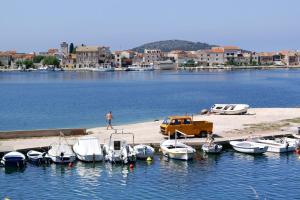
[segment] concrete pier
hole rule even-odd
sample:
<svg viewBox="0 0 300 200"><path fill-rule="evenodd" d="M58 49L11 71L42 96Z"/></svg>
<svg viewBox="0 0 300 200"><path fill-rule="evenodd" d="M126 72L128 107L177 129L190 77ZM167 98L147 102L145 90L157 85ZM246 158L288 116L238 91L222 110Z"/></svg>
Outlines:
<svg viewBox="0 0 300 200"><path fill-rule="evenodd" d="M221 143L227 143L231 140L238 140L245 139L252 136L278 136L291 135L292 133L296 133L297 129L300 125L300 108L254 108L249 110L248 114L244 115L195 115L193 120L206 120L214 122L214 129L213 131L216 136L215 141ZM150 144L155 146L159 146L160 142L165 139L159 132L159 127L163 120L149 122L139 123L118 126L114 126L115 129L122 130L125 132L131 132L135 134L135 144ZM56 142L58 142L58 137L31 137L33 138L0 139L0 152L15 150L22 150L26 149L47 147ZM99 138L101 143L104 143L108 141L110 134L115 130L106 130L106 127L98 127L92 128L86 130L87 133ZM199 145L205 142L205 138L192 138L186 138L186 143L193 145ZM78 137L78 135L66 136L65 138L70 145L74 144ZM124 135L123 137L127 138L130 144L133 140L129 137Z"/></svg>

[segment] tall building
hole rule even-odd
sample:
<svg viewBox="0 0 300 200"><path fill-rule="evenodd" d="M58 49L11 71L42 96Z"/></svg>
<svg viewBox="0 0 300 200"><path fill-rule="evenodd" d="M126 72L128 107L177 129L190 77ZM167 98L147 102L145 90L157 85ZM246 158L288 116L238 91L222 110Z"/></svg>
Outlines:
<svg viewBox="0 0 300 200"><path fill-rule="evenodd" d="M64 57L68 56L69 52L69 47L68 43L64 42L63 41L60 45L61 49L61 53L62 53Z"/></svg>
<svg viewBox="0 0 300 200"><path fill-rule="evenodd" d="M111 63L112 55L109 49L109 47L91 46L80 46L76 48L76 66L77 68L90 67L96 67L100 66L105 63Z"/></svg>

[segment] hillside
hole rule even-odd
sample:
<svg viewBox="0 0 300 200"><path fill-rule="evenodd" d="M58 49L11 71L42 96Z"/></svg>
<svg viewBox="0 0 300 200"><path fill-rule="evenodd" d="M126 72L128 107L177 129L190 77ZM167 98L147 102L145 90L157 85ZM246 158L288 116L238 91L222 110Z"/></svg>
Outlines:
<svg viewBox="0 0 300 200"><path fill-rule="evenodd" d="M142 52L140 53L144 52L144 49L159 49L163 51L164 52L168 52L174 50L194 51L195 50L207 49L217 45L210 45L206 43L196 42L187 41L181 40L166 40L164 41L160 41L144 44L140 46L136 47L132 49L133 51Z"/></svg>

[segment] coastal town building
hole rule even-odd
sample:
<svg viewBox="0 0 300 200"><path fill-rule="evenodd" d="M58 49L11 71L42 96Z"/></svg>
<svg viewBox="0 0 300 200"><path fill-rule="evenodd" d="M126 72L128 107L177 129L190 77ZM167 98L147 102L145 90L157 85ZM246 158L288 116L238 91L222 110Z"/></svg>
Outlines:
<svg viewBox="0 0 300 200"><path fill-rule="evenodd" d="M2 66L2 67L10 65L11 63L12 58L11 54L10 54L6 52L0 52L0 66Z"/></svg>
<svg viewBox="0 0 300 200"><path fill-rule="evenodd" d="M152 64L158 61L161 61L163 56L163 52L162 54L161 50L157 49L145 49L144 52L143 58L143 62L146 64Z"/></svg>
<svg viewBox="0 0 300 200"><path fill-rule="evenodd" d="M60 44L62 56L65 57L69 55L69 47L68 43L64 42L63 42Z"/></svg>
<svg viewBox="0 0 300 200"><path fill-rule="evenodd" d="M91 68L100 66L105 63L111 63L112 61L112 55L108 47L98 46L80 46L76 48L76 67L79 68L87 68L85 67Z"/></svg>
<svg viewBox="0 0 300 200"><path fill-rule="evenodd" d="M126 50L124 51L117 51L113 52L114 58L114 64L116 68L126 67L127 66L132 64L133 60L134 57L136 53L134 51Z"/></svg>

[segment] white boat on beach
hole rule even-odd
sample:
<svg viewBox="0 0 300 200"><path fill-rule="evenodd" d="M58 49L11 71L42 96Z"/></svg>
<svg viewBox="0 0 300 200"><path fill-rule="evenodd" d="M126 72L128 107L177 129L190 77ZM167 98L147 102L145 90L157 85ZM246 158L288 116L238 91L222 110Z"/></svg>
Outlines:
<svg viewBox="0 0 300 200"><path fill-rule="evenodd" d="M203 152L208 153L220 153L222 150L223 146L219 144L211 143L213 144L211 144L206 143L202 145L202 148Z"/></svg>
<svg viewBox="0 0 300 200"><path fill-rule="evenodd" d="M155 151L151 146L142 144L138 144L140 145L136 145L135 144L134 149L136 153L136 157L139 159L148 159L146 158L150 157L152 158Z"/></svg>
<svg viewBox="0 0 300 200"><path fill-rule="evenodd" d="M230 141L230 144L236 151L244 153L253 154L261 154L266 152L268 148L268 146L263 144L258 143L249 141Z"/></svg>
<svg viewBox="0 0 300 200"><path fill-rule="evenodd" d="M231 115L246 114L249 108L249 105L245 104L214 104L211 108L211 112L213 113L227 115Z"/></svg>
<svg viewBox="0 0 300 200"><path fill-rule="evenodd" d="M80 137L77 142L73 145L73 150L75 153L77 158L82 161L88 162L92 162L103 161L103 153L102 148L99 142L98 138L89 136L83 136L85 137Z"/></svg>
<svg viewBox="0 0 300 200"><path fill-rule="evenodd" d="M110 162L113 163L121 163L125 164L136 161L136 153L134 149L129 145L125 139L117 139L112 136L121 136L127 134L131 134L133 139L133 145L134 143L134 137L133 133L124 133L123 131L120 133L117 132L117 129L116 132L111 134L110 137L109 142L106 144L104 144L103 149L105 156L105 160Z"/></svg>
<svg viewBox="0 0 300 200"><path fill-rule="evenodd" d="M26 164L26 159L25 155L19 152L13 151L4 155L1 160L1 164L2 164L6 167L14 167L23 168Z"/></svg>
<svg viewBox="0 0 300 200"><path fill-rule="evenodd" d="M71 163L75 161L76 157L76 156L71 147L64 139L63 141L61 137L59 140L59 143L52 144L46 156L50 158L54 163L62 164L65 163Z"/></svg>
<svg viewBox="0 0 300 200"><path fill-rule="evenodd" d="M190 146L187 145L178 141L176 140L178 139L172 140L168 139L170 140L163 141L160 145L161 150L164 156L165 156L172 159L184 160L188 160L193 159L194 156L196 152L196 150Z"/></svg>

